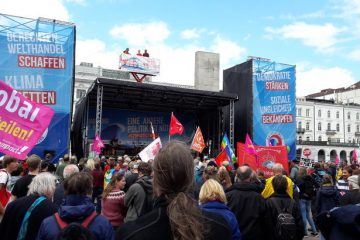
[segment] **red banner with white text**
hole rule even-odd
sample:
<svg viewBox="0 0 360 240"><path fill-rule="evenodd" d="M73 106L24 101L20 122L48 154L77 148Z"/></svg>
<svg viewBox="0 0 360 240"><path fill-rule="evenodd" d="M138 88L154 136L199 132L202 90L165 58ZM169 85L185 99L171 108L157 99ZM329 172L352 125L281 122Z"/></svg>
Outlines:
<svg viewBox="0 0 360 240"><path fill-rule="evenodd" d="M284 168L288 173L289 169L288 162L288 158L286 146L254 146L258 156L250 154L245 151L245 144L237 142L237 153L239 166L244 164L248 164L253 170L259 169L263 170L266 178L273 176L272 167L275 163L279 163L283 165Z"/></svg>

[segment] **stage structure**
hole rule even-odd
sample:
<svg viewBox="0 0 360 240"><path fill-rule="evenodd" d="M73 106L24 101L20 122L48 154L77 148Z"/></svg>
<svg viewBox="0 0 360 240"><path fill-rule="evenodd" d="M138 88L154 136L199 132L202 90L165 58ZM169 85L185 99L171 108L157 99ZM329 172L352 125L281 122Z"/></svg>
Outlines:
<svg viewBox="0 0 360 240"><path fill-rule="evenodd" d="M237 94L240 100L235 103L234 110L224 107L224 113L234 111L234 119L229 118L225 113L227 123L231 122L235 120L236 124L234 130L235 141L244 143L247 132L252 138L255 145L266 146L278 146L283 145L287 146L289 160L296 159L296 123L295 72L295 66L293 65L278 63L264 58L254 57L250 57L248 61L225 70L223 74L223 86L224 92ZM228 125L225 123L225 130L228 130Z"/></svg>
<svg viewBox="0 0 360 240"><path fill-rule="evenodd" d="M72 103L74 79L76 26L72 23L43 18L33 19L14 16L4 14L0 14L0 80L6 83L29 99L41 104L47 105L55 110L55 115L37 144L30 153L44 157L46 153L53 153L53 160L57 161L60 157L69 152L70 140L70 128L72 112Z"/></svg>
<svg viewBox="0 0 360 240"><path fill-rule="evenodd" d="M170 139L178 139L190 144L195 133L197 125L201 127L207 147L203 152L204 155L214 156L218 154L224 127L222 107L232 104L237 100L237 95L233 94L174 87L132 81L98 78L92 85L84 97L77 103L72 129L72 152L79 157L88 156L90 145L93 141L95 134L100 135L106 145L103 154L108 155L119 155L126 154L135 155L152 141L151 126L153 126L156 137L160 136L162 143L165 144L168 140L169 125L171 112L173 112L177 118L183 125L185 130L183 135L173 135Z"/></svg>

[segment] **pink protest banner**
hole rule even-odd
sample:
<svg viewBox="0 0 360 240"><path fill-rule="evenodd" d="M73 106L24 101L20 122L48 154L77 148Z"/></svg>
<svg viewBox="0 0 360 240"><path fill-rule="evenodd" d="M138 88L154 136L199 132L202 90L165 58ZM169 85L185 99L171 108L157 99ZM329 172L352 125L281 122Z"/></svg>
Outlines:
<svg viewBox="0 0 360 240"><path fill-rule="evenodd" d="M4 153L19 159L25 159L28 154L36 144L48 126L54 114L54 110L48 107L29 100L21 94L0 80L0 152Z"/></svg>

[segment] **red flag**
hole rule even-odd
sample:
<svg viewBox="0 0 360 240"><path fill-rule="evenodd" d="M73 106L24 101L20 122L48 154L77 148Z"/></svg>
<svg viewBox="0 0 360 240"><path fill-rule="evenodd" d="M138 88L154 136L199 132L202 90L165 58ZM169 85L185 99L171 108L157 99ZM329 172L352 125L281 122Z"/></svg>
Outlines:
<svg viewBox="0 0 360 240"><path fill-rule="evenodd" d="M251 139L249 135L247 134L246 133L245 149L245 151L249 154L254 155L258 155L253 144Z"/></svg>
<svg viewBox="0 0 360 240"><path fill-rule="evenodd" d="M229 161L230 163L230 159L228 155L227 154L225 149L223 149L218 155L215 159L215 163L216 162L218 166L221 166L222 162L225 161Z"/></svg>
<svg viewBox="0 0 360 240"><path fill-rule="evenodd" d="M197 129L191 145L191 149L200 153L202 152L206 145L205 144L204 140L200 127L197 128Z"/></svg>
<svg viewBox="0 0 360 240"><path fill-rule="evenodd" d="M170 136L175 134L179 134L181 135L183 133L184 129L183 125L180 123L174 115L175 114L171 113L171 117L169 129L169 134Z"/></svg>
<svg viewBox="0 0 360 240"><path fill-rule="evenodd" d="M150 122L151 126L152 139L155 140L156 139L154 129L152 123L153 122Z"/></svg>

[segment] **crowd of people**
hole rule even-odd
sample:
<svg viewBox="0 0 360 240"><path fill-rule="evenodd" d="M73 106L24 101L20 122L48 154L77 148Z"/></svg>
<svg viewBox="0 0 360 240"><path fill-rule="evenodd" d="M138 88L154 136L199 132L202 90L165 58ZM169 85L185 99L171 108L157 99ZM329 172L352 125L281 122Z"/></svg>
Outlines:
<svg viewBox="0 0 360 240"><path fill-rule="evenodd" d="M291 162L290 173L286 172L281 164L274 164L272 177L265 179L264 172L259 169L251 169L248 165L236 166L224 160L219 167L213 159L194 158L188 146L178 141L171 141L164 146L153 160L145 163L136 157L123 156L86 159L78 159L65 155L56 167L46 157L43 161L38 155L31 155L24 161L5 155L1 163L0 176L0 239L190 239L250 239L302 239L308 236L316 236L320 234L320 239L360 239L360 188L359 165L355 164L348 165L344 160L339 167L332 163L316 162L313 168L303 168L295 161Z"/></svg>

